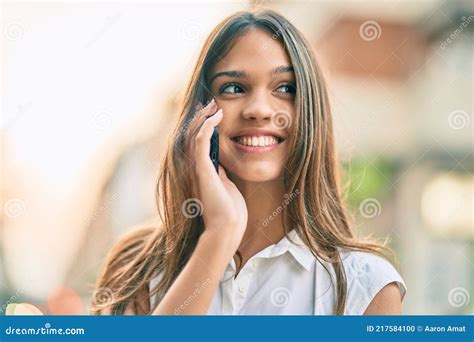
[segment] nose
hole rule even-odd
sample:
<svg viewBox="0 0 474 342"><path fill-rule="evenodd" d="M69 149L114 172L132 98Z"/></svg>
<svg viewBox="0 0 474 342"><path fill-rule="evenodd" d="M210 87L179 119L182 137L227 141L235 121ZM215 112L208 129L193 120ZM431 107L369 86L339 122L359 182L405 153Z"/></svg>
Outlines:
<svg viewBox="0 0 474 342"><path fill-rule="evenodd" d="M270 102L266 94L260 93L261 94L256 94L250 98L248 102L245 106L243 112L242 110L242 115L245 119L249 120L260 121L269 121L274 111L273 110Z"/></svg>

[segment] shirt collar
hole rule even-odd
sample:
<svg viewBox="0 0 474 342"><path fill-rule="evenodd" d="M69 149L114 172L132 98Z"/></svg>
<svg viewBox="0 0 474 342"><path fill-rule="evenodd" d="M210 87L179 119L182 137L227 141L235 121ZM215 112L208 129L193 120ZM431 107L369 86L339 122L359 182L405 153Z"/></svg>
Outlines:
<svg viewBox="0 0 474 342"><path fill-rule="evenodd" d="M289 244L289 251L296 261L308 271L310 270L315 258L311 251L304 243L297 233L293 228L288 234L288 237L295 243L292 243L285 237Z"/></svg>
<svg viewBox="0 0 474 342"><path fill-rule="evenodd" d="M296 230L292 229L288 234L288 237L284 237L276 244L269 246L256 254L253 258L270 258L280 256L287 252L289 252L296 261L308 272L311 268L315 257L297 234ZM235 272L236 268L234 260L232 258L221 280L221 282L231 278Z"/></svg>
<svg viewBox="0 0 474 342"><path fill-rule="evenodd" d="M292 256L305 270L309 271L316 257L311 253L310 249L306 246L302 240L298 235L295 229L292 229L287 235L289 237L283 237L276 245L270 246L266 249L257 254L256 256L269 258L278 256L283 254L289 252Z"/></svg>

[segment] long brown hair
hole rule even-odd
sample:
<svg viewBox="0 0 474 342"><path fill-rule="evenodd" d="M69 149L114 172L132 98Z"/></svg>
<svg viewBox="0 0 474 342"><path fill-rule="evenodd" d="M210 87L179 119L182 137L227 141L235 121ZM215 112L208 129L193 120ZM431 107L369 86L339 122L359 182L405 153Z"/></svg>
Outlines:
<svg viewBox="0 0 474 342"><path fill-rule="evenodd" d="M115 315L124 313L125 308L131 304L137 314L149 314L155 309L148 306L150 297L158 293L158 298L162 298L191 256L204 227L201 217L190 218L182 213L182 203L192 197L184 150L184 133L193 116L196 105L207 101L211 96L207 80L211 69L230 49L236 38L250 28L259 28L268 32L285 47L294 68L297 89L295 101L296 111L293 136L299 138L290 140L290 155L285 169L284 178L287 193L299 193L282 211L285 233L294 228L298 234L315 256L329 263L334 268L337 304L333 313L343 315L346 301L347 283L339 249L344 248L384 255L389 251L382 245L372 242L359 240L354 237L342 196L331 115L326 86L309 44L298 30L282 16L269 9L262 12L239 12L223 20L210 34L202 49L184 97L177 125L170 139L168 148L161 165L156 194L158 210L162 220L162 227L134 231L123 239L113 248L97 281L96 290L107 289L112 294L105 305L93 303L91 313L100 314L107 312ZM163 275L157 286L148 292L148 284L158 273Z"/></svg>

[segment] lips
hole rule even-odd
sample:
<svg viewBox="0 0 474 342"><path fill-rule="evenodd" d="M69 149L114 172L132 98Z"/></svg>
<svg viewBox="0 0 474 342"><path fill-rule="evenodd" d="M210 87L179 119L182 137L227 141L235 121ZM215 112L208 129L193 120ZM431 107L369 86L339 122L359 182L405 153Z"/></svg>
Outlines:
<svg viewBox="0 0 474 342"><path fill-rule="evenodd" d="M233 141L241 145L259 147L264 147L279 144L285 140L284 136L279 132L275 130L271 129L255 128L247 128L249 129L244 129L237 132L231 137Z"/></svg>
<svg viewBox="0 0 474 342"><path fill-rule="evenodd" d="M249 153L259 153L268 152L273 150L277 148L284 142L285 138L281 133L277 131L272 129L254 128L249 128L238 131L234 135L230 137L238 151Z"/></svg>

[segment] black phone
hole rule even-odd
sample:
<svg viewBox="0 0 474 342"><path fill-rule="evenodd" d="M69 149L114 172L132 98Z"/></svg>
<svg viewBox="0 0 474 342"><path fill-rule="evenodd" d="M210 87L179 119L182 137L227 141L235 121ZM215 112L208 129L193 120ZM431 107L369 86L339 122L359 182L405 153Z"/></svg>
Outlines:
<svg viewBox="0 0 474 342"><path fill-rule="evenodd" d="M219 141L218 128L214 126L214 130L211 138L210 145L210 156L211 160L213 163L217 173L218 173L219 163Z"/></svg>

